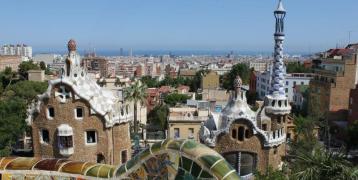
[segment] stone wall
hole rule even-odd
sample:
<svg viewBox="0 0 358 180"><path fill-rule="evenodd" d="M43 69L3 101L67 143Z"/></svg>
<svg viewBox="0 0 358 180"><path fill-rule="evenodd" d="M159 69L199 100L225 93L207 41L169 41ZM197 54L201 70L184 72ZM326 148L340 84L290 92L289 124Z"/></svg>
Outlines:
<svg viewBox="0 0 358 180"><path fill-rule="evenodd" d="M252 130L253 128L246 122L241 120L237 120L236 122L231 125L229 134L223 134L218 137L216 145L214 149L222 155L226 153L235 152L247 152L252 153L256 155L256 169L261 172L265 173L268 167L270 166L277 170L282 161L282 158L285 154L285 145L284 143L276 147L271 148L269 147L264 147L263 143L264 141L263 137L257 134L253 134ZM250 133L247 137L245 136L243 141L238 140L238 138L233 138L233 129L237 129L243 127Z"/></svg>
<svg viewBox="0 0 358 180"><path fill-rule="evenodd" d="M98 115L90 115L90 104L80 99L76 100L74 98L74 93L72 92L72 98L68 99L66 103L60 103L54 95L59 88L58 84L53 89L51 93L51 97L47 99L41 104L40 111L34 119L32 125L33 145L35 157L58 158L67 158L71 160L97 162L97 155L99 154L103 155L105 159L105 163L113 164L112 155L112 148L113 150L112 137L115 142L114 146L116 151L119 151L123 149L130 149L130 141L128 131L128 123L117 125L113 127L113 136L112 133L112 128L106 128L104 124L104 118ZM57 133L57 127L62 124L67 124L73 128L73 143L74 153L68 157L64 157L59 153ZM95 130L97 134L97 143L92 145L86 144L85 133L88 130ZM50 136L50 144L40 142L40 133L41 129L48 129ZM84 115L82 119L75 119L75 107L82 107ZM51 120L47 116L47 107L53 107L55 114ZM114 163L119 163L118 159L114 158ZM121 152L115 152L115 157ZM70 87L67 86L68 90L72 91Z"/></svg>

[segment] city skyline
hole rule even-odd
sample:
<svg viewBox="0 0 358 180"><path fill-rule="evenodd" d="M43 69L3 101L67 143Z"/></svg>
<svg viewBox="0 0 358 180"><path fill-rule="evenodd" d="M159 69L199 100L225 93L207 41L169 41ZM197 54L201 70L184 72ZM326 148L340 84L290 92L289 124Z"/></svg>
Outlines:
<svg viewBox="0 0 358 180"><path fill-rule="evenodd" d="M24 43L34 47L34 52L59 51L64 51L66 47L58 46L59 42L65 42L70 38L74 38L81 42L82 51L94 48L98 51L120 51L120 48L139 50L152 50L173 51L180 50L203 51L226 51L233 50L239 52L272 52L273 39L269 37L274 33L272 8L276 7L276 1L224 1L169 1L144 2L140 1L109 1L105 3L97 1L80 1L72 2L68 1L54 2L39 1L33 2L22 2L18 1L4 2L0 9L0 14L4 17L3 24L12 24L0 30L0 44L11 44ZM344 0L339 3L345 6L334 5L326 3L322 0L312 2L307 0L297 1L285 0L285 6L290 10L287 16L287 38L285 52L292 53L298 52L307 53L312 53L336 46L342 47L349 43L349 31L351 31L351 42L358 42L358 26L351 23L348 17L356 17L358 13L354 9L356 2L352 0ZM330 13L331 11L343 11L347 13Z"/></svg>

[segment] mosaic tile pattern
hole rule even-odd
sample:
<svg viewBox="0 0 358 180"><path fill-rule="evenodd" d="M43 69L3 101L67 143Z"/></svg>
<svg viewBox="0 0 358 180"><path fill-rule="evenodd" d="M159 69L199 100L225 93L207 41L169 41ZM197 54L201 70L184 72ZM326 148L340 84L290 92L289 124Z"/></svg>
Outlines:
<svg viewBox="0 0 358 180"><path fill-rule="evenodd" d="M126 163L118 167L104 164L99 164L87 162L80 162L61 159L50 159L14 157L8 157L0 158L0 180L15 179L63 179L67 180L78 179L221 179L234 180L239 178L236 172L227 162L222 156L213 150L203 145L190 140L166 140L159 143L156 143L133 158Z"/></svg>

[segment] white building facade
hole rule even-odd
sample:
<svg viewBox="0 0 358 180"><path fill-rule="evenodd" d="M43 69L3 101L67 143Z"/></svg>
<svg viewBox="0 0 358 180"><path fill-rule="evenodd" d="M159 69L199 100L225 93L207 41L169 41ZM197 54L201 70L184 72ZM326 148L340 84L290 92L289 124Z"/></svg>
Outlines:
<svg viewBox="0 0 358 180"><path fill-rule="evenodd" d="M286 95L289 101L291 102L293 101L294 91L294 87L298 85L309 85L310 80L312 79L313 75L309 73L294 73L290 74L286 74L285 77L285 89ZM257 79L256 87L256 91L258 94L259 99L264 99L265 96L269 94L271 85L272 73L272 68L268 68L268 70L258 74Z"/></svg>
<svg viewBox="0 0 358 180"><path fill-rule="evenodd" d="M32 58L32 47L24 44L19 44L17 45L6 45L2 46L0 51L0 55L13 55L22 56L30 58Z"/></svg>

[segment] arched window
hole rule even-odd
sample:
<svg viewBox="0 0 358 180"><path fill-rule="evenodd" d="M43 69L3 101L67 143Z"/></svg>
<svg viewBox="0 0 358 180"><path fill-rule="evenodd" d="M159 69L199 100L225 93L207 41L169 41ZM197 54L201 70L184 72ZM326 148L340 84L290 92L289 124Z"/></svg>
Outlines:
<svg viewBox="0 0 358 180"><path fill-rule="evenodd" d="M280 124L281 122L281 118L283 117L278 117L277 119L277 123Z"/></svg>
<svg viewBox="0 0 358 180"><path fill-rule="evenodd" d="M267 124L262 124L262 130L267 131Z"/></svg>
<svg viewBox="0 0 358 180"><path fill-rule="evenodd" d="M71 66L70 68L71 64L71 63L69 59L67 59L66 62L66 75L69 76L70 76Z"/></svg>
<svg viewBox="0 0 358 180"><path fill-rule="evenodd" d="M97 163L105 163L105 158L103 154L101 153L99 154L97 154Z"/></svg>
<svg viewBox="0 0 358 180"><path fill-rule="evenodd" d="M55 115L55 111L53 107L49 106L47 110L47 118L51 120L53 119Z"/></svg>
<svg viewBox="0 0 358 180"><path fill-rule="evenodd" d="M129 114L129 105L126 105L126 113Z"/></svg>
<svg viewBox="0 0 358 180"><path fill-rule="evenodd" d="M124 108L122 106L121 111L121 115L124 116Z"/></svg>
<svg viewBox="0 0 358 180"><path fill-rule="evenodd" d="M252 175L256 168L256 154L252 153L244 152L231 152L229 153L223 154L223 156L232 167L236 170L239 175L239 176L243 176L247 177L251 175Z"/></svg>
<svg viewBox="0 0 358 180"><path fill-rule="evenodd" d="M238 139L239 141L243 141L244 139L245 132L245 128L243 127L239 127L238 132Z"/></svg>
<svg viewBox="0 0 358 180"><path fill-rule="evenodd" d="M240 161L240 166L239 173L240 171L240 176L245 176L250 174L253 173L254 169L254 156L252 154L248 153L241 153L241 158L240 156L241 163Z"/></svg>
<svg viewBox="0 0 358 180"><path fill-rule="evenodd" d="M251 138L252 134L251 136L251 131L248 129L246 129L245 132L245 137L246 139Z"/></svg>
<svg viewBox="0 0 358 180"><path fill-rule="evenodd" d="M232 129L232 138L235 139L237 138L237 133L236 129Z"/></svg>

